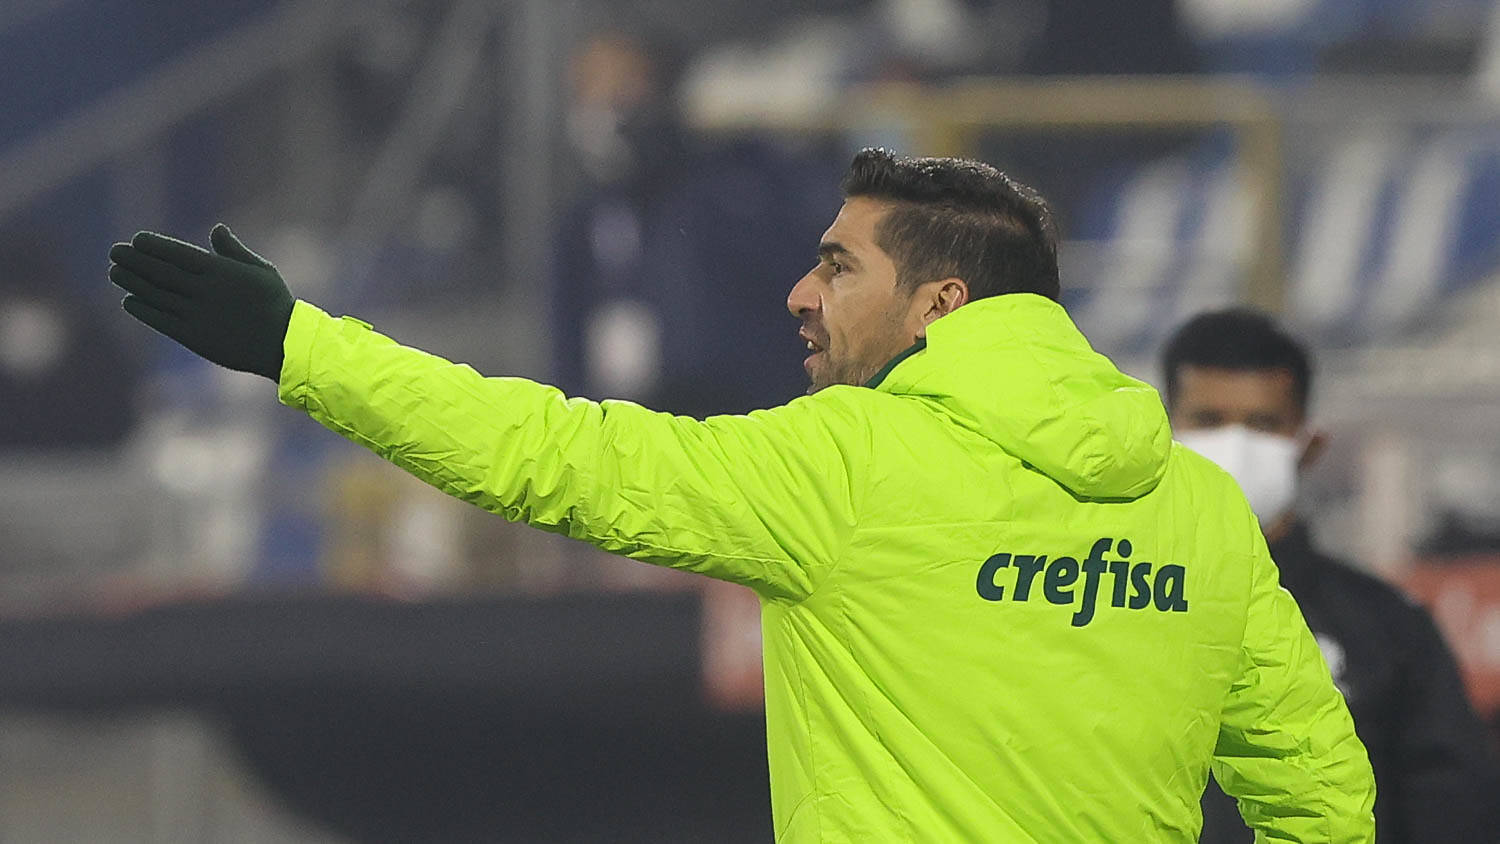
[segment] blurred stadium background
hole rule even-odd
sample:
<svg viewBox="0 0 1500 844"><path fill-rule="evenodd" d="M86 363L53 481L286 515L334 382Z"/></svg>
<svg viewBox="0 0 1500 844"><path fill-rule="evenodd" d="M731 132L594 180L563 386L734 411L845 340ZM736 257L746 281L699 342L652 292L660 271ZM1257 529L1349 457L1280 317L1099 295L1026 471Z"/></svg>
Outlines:
<svg viewBox="0 0 1500 844"><path fill-rule="evenodd" d="M145 227L201 238L220 219L280 265L298 295L491 374L534 375L592 397L624 396L681 413L742 412L801 392L800 348L782 304L837 205L836 179L859 146L983 157L1040 188L1062 212L1067 302L1097 347L1154 381L1156 345L1193 311L1240 301L1276 310L1318 350L1317 422L1334 433L1334 452L1302 491L1323 545L1408 588L1431 608L1462 662L1477 706L1500 714L1500 4L1487 0L436 0L8 0L0 19L0 589L0 841L769 841L755 600L733 588L624 561L466 509L276 404L269 384L212 368L121 316L104 272L107 245Z"/></svg>

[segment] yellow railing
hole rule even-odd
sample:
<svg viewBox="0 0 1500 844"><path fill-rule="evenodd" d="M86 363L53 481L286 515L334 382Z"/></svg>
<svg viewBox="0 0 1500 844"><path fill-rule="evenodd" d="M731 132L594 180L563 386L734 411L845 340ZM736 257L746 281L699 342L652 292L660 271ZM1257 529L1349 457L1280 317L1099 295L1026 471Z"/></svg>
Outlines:
<svg viewBox="0 0 1500 844"><path fill-rule="evenodd" d="M698 115L695 127L714 131L771 130L801 132L861 132L877 127L895 127L912 140L917 154L962 155L975 153L981 131L999 129L1035 131L1092 129L1136 131L1171 131L1224 128L1236 135L1235 152L1254 208L1251 257L1244 282L1243 298L1249 303L1279 313L1284 297L1282 122L1270 92L1249 80L1217 77L1043 77L963 79L941 86L884 85L857 90L841 97L837 106L808 114L760 113Z"/></svg>

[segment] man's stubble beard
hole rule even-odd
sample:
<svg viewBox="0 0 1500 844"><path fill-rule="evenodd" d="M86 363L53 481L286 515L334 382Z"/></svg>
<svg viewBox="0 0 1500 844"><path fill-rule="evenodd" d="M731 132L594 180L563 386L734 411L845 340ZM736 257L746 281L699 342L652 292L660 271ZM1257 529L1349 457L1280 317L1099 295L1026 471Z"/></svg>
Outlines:
<svg viewBox="0 0 1500 844"><path fill-rule="evenodd" d="M877 360L861 362L838 362L832 356L831 350L824 350L825 375L821 378L813 378L807 390L808 396L834 385L863 386L893 358L908 348L916 339L901 339L905 301L892 303L889 310L883 314L880 326L890 335L888 344L895 350Z"/></svg>
<svg viewBox="0 0 1500 844"><path fill-rule="evenodd" d="M838 385L861 386L867 383L885 362L857 364L853 363L837 363L830 357L825 360L826 369L823 376L812 380L806 393L810 395L829 387ZM830 354L825 351L824 355Z"/></svg>

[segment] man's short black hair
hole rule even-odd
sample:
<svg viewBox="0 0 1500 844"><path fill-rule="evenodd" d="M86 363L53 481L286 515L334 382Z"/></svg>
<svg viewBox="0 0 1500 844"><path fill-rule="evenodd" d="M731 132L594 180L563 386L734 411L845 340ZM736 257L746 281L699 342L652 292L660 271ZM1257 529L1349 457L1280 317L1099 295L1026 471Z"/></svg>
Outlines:
<svg viewBox="0 0 1500 844"><path fill-rule="evenodd" d="M1238 371L1286 370L1292 374L1295 399L1300 411L1307 413L1313 372L1308 353L1304 346L1281 328L1269 314L1249 307L1238 307L1199 314L1180 327L1163 349L1162 364L1168 406L1173 404L1181 368L1187 365Z"/></svg>
<svg viewBox="0 0 1500 844"><path fill-rule="evenodd" d="M1017 182L989 164L965 159L898 157L883 149L864 149L855 156L841 186L846 198L865 197L891 202L894 206L877 227L877 245L894 259L900 283L908 288L954 276L967 283L971 300L1007 293L1030 292L1055 300L1061 295L1057 262L1057 234L1050 207L1035 190Z"/></svg>

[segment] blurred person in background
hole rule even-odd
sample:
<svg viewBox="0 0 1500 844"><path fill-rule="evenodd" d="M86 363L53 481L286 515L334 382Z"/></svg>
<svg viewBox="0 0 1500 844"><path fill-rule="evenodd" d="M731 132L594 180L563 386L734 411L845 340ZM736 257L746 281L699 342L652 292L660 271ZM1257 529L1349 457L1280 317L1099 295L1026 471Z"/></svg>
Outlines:
<svg viewBox="0 0 1500 844"><path fill-rule="evenodd" d="M1018 67L1022 73L1043 76L1138 77L1188 75L1202 71L1202 61L1181 24L1178 0L1133 0L1127 4L1111 0L1045 0L1040 27ZM992 134L985 139L985 155L1003 157L1021 178L1028 179L1067 209L1082 209L1097 202L1101 184L1109 184L1151 161L1188 149L1195 143L1191 133L1168 132L1090 131L1055 131L1043 134ZM1071 220L1064 220L1064 231L1077 231Z"/></svg>
<svg viewBox="0 0 1500 844"><path fill-rule="evenodd" d="M551 328L557 385L568 393L640 401L662 410L699 417L775 406L800 391L797 349L777 343L786 317L778 305L785 279L801 272L800 248L809 229L822 223L838 206L835 166L788 144L740 135L716 137L688 133L675 103L680 62L665 42L611 29L587 38L573 58L566 135L573 168L574 194L557 227L551 291Z"/></svg>
<svg viewBox="0 0 1500 844"><path fill-rule="evenodd" d="M1037 194L984 163L951 159L906 159L869 149L856 156L843 181L845 201L785 304L801 323L809 394L767 411L697 420L618 401L595 403L522 378L487 378L293 298L279 272L219 225L210 234L211 251L147 231L111 248L110 279L127 291L126 312L212 361L276 381L280 399L455 497L620 554L745 585L761 597L772 812L777 841L1196 841L1210 764L1264 835L1280 840L1370 842L1374 785L1365 751L1297 607L1282 589L1246 499L1223 472L1173 441L1159 394L1093 351L1060 305L1056 234L1049 207Z"/></svg>
<svg viewBox="0 0 1500 844"><path fill-rule="evenodd" d="M136 425L137 415L133 398L139 379L139 358L129 353L105 312L92 305L53 257L63 253L45 237L18 232L0 241L0 363L0 451L60 453L76 449L104 452L120 446Z"/></svg>
<svg viewBox="0 0 1500 844"><path fill-rule="evenodd" d="M1307 524L1294 507L1297 480L1322 454L1328 438L1309 424L1313 369L1307 350L1262 312L1239 308L1203 313L1184 324L1165 346L1162 362L1169 410L1177 439L1222 466L1240 483L1262 526L1283 585L1297 601L1354 718L1357 731L1368 750L1377 782L1376 823L1381 843L1500 841L1500 778L1490 737L1469 703L1455 661L1427 613L1397 589L1315 549ZM1250 835L1227 796L1211 785L1204 799L1204 842L1250 841Z"/></svg>

